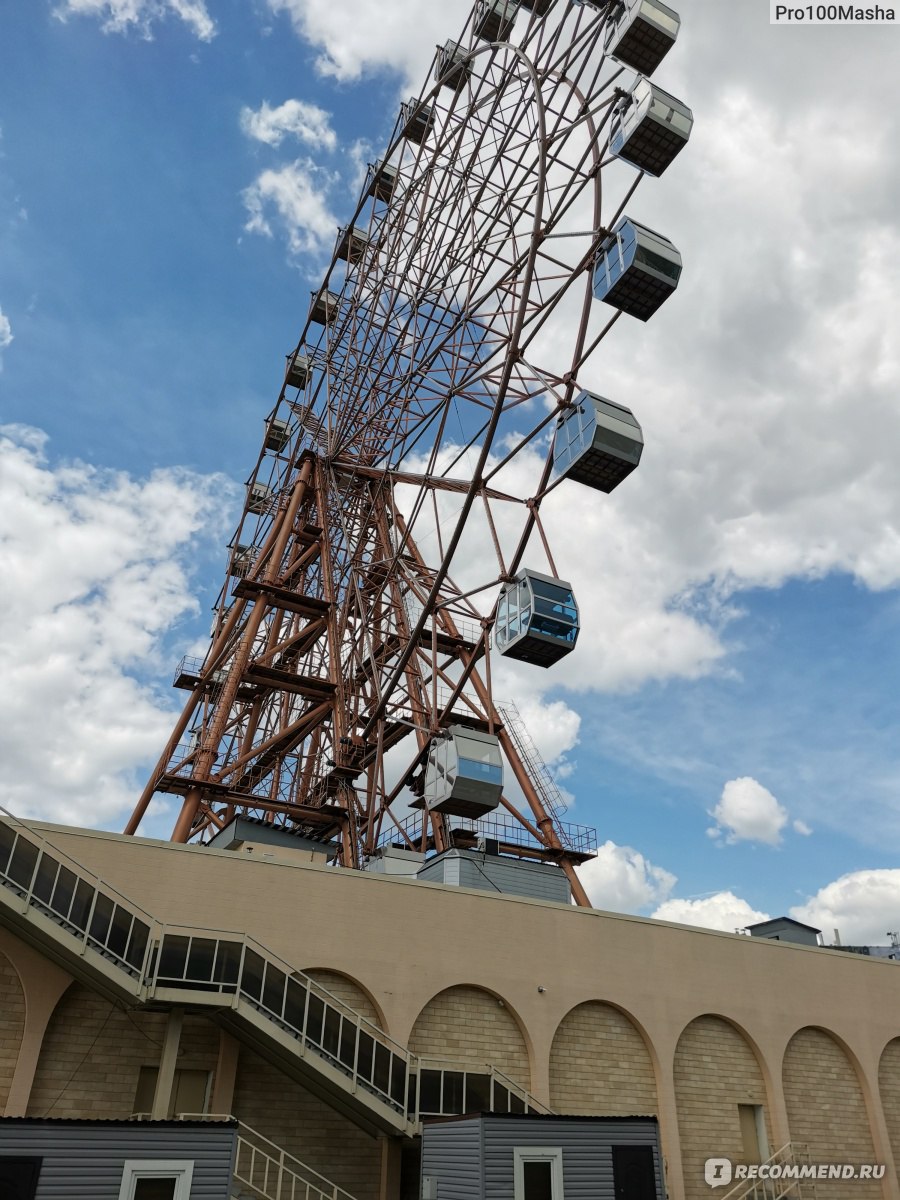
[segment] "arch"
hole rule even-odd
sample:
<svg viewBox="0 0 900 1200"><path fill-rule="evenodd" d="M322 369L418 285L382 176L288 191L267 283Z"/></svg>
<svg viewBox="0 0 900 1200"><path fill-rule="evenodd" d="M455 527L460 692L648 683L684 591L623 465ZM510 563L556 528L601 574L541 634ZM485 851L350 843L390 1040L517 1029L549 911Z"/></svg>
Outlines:
<svg viewBox="0 0 900 1200"><path fill-rule="evenodd" d="M718 1014L706 1013L695 1018L683 1029L676 1046L674 1061L674 1080L686 1200L700 1200L710 1193L704 1178L704 1161L714 1155L745 1163L759 1161L774 1150L770 1107L761 1057L753 1041L737 1023Z"/></svg>
<svg viewBox="0 0 900 1200"><path fill-rule="evenodd" d="M605 1001L589 1000L574 1006L561 1020L554 1034L550 1052L550 1105L556 1112L589 1115L655 1115L658 1110L656 1076L652 1054L642 1030L626 1011Z"/></svg>
<svg viewBox="0 0 900 1200"><path fill-rule="evenodd" d="M808 1026L800 1029L792 1036L785 1050L782 1067L783 1086L791 1139L808 1145L810 1160L825 1163L871 1163L876 1161L866 1101L860 1079L860 1068L855 1056L837 1035L823 1028ZM854 1194L864 1197L880 1195L880 1183L854 1181Z"/></svg>
<svg viewBox="0 0 900 1200"><path fill-rule="evenodd" d="M24 987L18 972L10 959L0 952L0 1013L4 1014L0 1028L0 1114L5 1113L9 1092L19 1053L25 1026L26 1005Z"/></svg>
<svg viewBox="0 0 900 1200"><path fill-rule="evenodd" d="M890 1144L895 1163L900 1163L900 1036L889 1041L880 1056L878 1080L880 1097Z"/></svg>
<svg viewBox="0 0 900 1200"><path fill-rule="evenodd" d="M491 1064L525 1088L531 1090L531 1048L522 1022L504 998L483 987L467 984L459 984L445 989L435 995L424 1005L416 1019L409 1038L409 1048L414 1054L469 1063Z"/></svg>
<svg viewBox="0 0 900 1200"><path fill-rule="evenodd" d="M369 991L358 980L346 973L330 968L306 968L303 973L311 978L353 1010L385 1032L389 1032L382 1009Z"/></svg>

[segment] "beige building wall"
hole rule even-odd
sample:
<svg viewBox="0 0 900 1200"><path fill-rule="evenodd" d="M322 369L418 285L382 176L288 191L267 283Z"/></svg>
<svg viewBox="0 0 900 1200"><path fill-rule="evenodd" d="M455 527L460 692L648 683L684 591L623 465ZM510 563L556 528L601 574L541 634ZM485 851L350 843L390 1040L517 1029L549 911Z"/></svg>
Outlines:
<svg viewBox="0 0 900 1200"><path fill-rule="evenodd" d="M428 1002L417 1017L408 1042L409 1049L422 1057L445 1058L460 1062L492 1065L528 1090L532 1084L527 1046L520 1027L501 998L473 986L457 986L442 991Z"/></svg>
<svg viewBox="0 0 900 1200"><path fill-rule="evenodd" d="M25 1024L25 996L18 973L5 955L0 954L0 1116L5 1112L13 1075L16 1065Z"/></svg>
<svg viewBox="0 0 900 1200"><path fill-rule="evenodd" d="M807 1028L801 1030L791 1039L784 1057L783 1084L792 1141L808 1144L811 1162L861 1164L877 1162L865 1101L855 1069L841 1046L822 1029ZM880 1194L880 1185L875 1181L817 1181L817 1196L824 1200L867 1200Z"/></svg>
<svg viewBox="0 0 900 1200"><path fill-rule="evenodd" d="M58 1118L73 1117L126 1118L133 1113L141 1066L158 1067L167 1019L165 1014L121 1009L77 982L72 984L61 998L51 1018L42 1045L27 1111L28 1116ZM177 1066L182 1069L203 1070L214 1073L218 1052L218 1030L206 1020L192 1016L185 1019Z"/></svg>
<svg viewBox="0 0 900 1200"><path fill-rule="evenodd" d="M879 1092L885 1118L889 1140L896 1163L900 1163L900 1036L889 1043L882 1054L879 1066Z"/></svg>
<svg viewBox="0 0 900 1200"><path fill-rule="evenodd" d="M378 1200L382 1148L379 1140L370 1136L251 1050L241 1047L234 1098L234 1113L244 1122L354 1196L358 1200Z"/></svg>
<svg viewBox="0 0 900 1200"><path fill-rule="evenodd" d="M386 1032L382 1015L377 1009L371 997L356 981L346 974L331 970L305 967L304 972L318 983L326 990L353 1009L357 1013Z"/></svg>
<svg viewBox="0 0 900 1200"><path fill-rule="evenodd" d="M654 1072L649 1052L641 1034L627 1016L609 1004L590 1001L576 1007L563 1018L554 1036L550 1053L550 1105L556 1112L579 1115L656 1115L658 1108Z"/></svg>
<svg viewBox="0 0 900 1200"><path fill-rule="evenodd" d="M711 1194L704 1178L704 1162L709 1157L726 1157L735 1162L760 1161L758 1155L747 1155L738 1105L762 1107L766 1131L763 1149L775 1150L764 1081L758 1060L743 1034L727 1021L715 1015L704 1015L690 1023L679 1038L674 1061L674 1074L686 1200L698 1200Z"/></svg>

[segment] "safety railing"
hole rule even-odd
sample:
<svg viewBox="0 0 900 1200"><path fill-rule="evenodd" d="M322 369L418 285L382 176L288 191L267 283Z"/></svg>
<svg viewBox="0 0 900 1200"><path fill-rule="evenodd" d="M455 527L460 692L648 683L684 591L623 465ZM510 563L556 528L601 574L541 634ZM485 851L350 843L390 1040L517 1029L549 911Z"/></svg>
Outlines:
<svg viewBox="0 0 900 1200"><path fill-rule="evenodd" d="M275 956L252 938L232 933L222 937L166 926L150 967L148 986L153 990L160 988L181 989L239 997L264 1017L349 1077L349 1081L373 1094L398 1113L406 1114L408 1081L412 1056L407 1050L312 979Z"/></svg>
<svg viewBox="0 0 900 1200"><path fill-rule="evenodd" d="M547 1113L551 1111L532 1096L524 1088L491 1064L483 1063L462 1064L458 1061L428 1058L418 1058L417 1071L410 1088L410 1115L417 1122L424 1117L460 1115L477 1112L510 1113Z"/></svg>
<svg viewBox="0 0 900 1200"><path fill-rule="evenodd" d="M0 808L0 886L19 899L22 913L37 912L50 918L84 947L95 950L130 976L137 990L146 970L158 924L153 917L55 846L34 829L25 826L5 809Z"/></svg>
<svg viewBox="0 0 900 1200"><path fill-rule="evenodd" d="M354 1200L353 1196L259 1133L243 1123L239 1123L233 1172L233 1179L237 1184L249 1187L265 1200Z"/></svg>
<svg viewBox="0 0 900 1200"><path fill-rule="evenodd" d="M815 1200L816 1190L814 1180L803 1177L803 1168L814 1169L809 1167L809 1149L806 1143L790 1142L780 1148L757 1169L757 1177L751 1180L742 1180L722 1196L722 1200Z"/></svg>

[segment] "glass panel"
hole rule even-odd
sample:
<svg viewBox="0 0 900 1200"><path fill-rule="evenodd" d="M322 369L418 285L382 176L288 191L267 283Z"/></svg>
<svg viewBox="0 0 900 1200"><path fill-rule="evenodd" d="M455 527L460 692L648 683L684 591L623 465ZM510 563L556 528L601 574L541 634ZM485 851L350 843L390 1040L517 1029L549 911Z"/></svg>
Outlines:
<svg viewBox="0 0 900 1200"><path fill-rule="evenodd" d="M373 1082L376 1088L384 1094L388 1093L390 1074L390 1061L391 1057L389 1049L380 1043L375 1043L375 1068Z"/></svg>
<svg viewBox="0 0 900 1200"><path fill-rule="evenodd" d="M12 852L15 835L9 827L0 822L0 872L6 873L9 858Z"/></svg>
<svg viewBox="0 0 900 1200"><path fill-rule="evenodd" d="M310 990L306 1032L308 1038L316 1044L321 1044L323 1030L325 1006L323 1000Z"/></svg>
<svg viewBox="0 0 900 1200"><path fill-rule="evenodd" d="M463 1104L464 1094L464 1073L454 1071L444 1071L443 1076L442 1111L446 1114L461 1114L464 1110Z"/></svg>
<svg viewBox="0 0 900 1200"><path fill-rule="evenodd" d="M187 958L189 940L186 936L174 935L167 935L163 940L160 953L158 975L159 979L171 979L180 980L184 978Z"/></svg>
<svg viewBox="0 0 900 1200"><path fill-rule="evenodd" d="M219 941L217 945L217 952L213 979L217 982L228 984L236 984L239 976L240 966L241 947L239 943Z"/></svg>
<svg viewBox="0 0 900 1200"><path fill-rule="evenodd" d="M98 891L90 926L90 936L99 943L105 945L113 913L114 905L110 898Z"/></svg>
<svg viewBox="0 0 900 1200"><path fill-rule="evenodd" d="M525 1111L525 1104L523 1099L514 1093L510 1092L509 1097L509 1113L523 1114Z"/></svg>
<svg viewBox="0 0 900 1200"><path fill-rule="evenodd" d="M60 866L52 901L51 906L56 913L64 918L68 917L77 881L76 875L66 867Z"/></svg>
<svg viewBox="0 0 900 1200"><path fill-rule="evenodd" d="M7 873L12 881L27 889L31 883L38 857L38 849L31 843L18 836L9 865Z"/></svg>
<svg viewBox="0 0 900 1200"><path fill-rule="evenodd" d="M284 1014L284 1019L291 1027L299 1032L302 1031L307 989L303 984L293 979L288 978Z"/></svg>
<svg viewBox="0 0 900 1200"><path fill-rule="evenodd" d="M440 1114L441 1084L441 1072L423 1069L420 1073L419 1079L420 1095L420 1112L427 1114Z"/></svg>
<svg viewBox="0 0 900 1200"><path fill-rule="evenodd" d="M187 963L187 978L193 981L202 982L211 981L216 945L215 940L199 938L192 938Z"/></svg>
<svg viewBox="0 0 900 1200"><path fill-rule="evenodd" d="M466 1073L466 1092L465 1103L467 1112L483 1112L490 1111L490 1075Z"/></svg>
<svg viewBox="0 0 900 1200"><path fill-rule="evenodd" d="M143 964L147 945L149 939L150 929L147 924L135 918L133 925L127 949L124 957L127 963L136 969L140 969Z"/></svg>
<svg viewBox="0 0 900 1200"><path fill-rule="evenodd" d="M283 1014L284 999L286 984L286 976L284 972L275 967L270 963L266 963L265 981L262 999L264 1006L279 1017Z"/></svg>
<svg viewBox="0 0 900 1200"><path fill-rule="evenodd" d="M639 246L635 254L635 262L643 264L676 281L679 279L681 271L680 265L650 250Z"/></svg>
<svg viewBox="0 0 900 1200"><path fill-rule="evenodd" d="M491 1111L504 1113L509 1111L509 1095L507 1089L501 1084L495 1081L493 1088L493 1101Z"/></svg>
<svg viewBox="0 0 900 1200"><path fill-rule="evenodd" d="M467 758L460 757L458 761L458 775L463 778L496 784L503 784L502 765L488 762L482 762Z"/></svg>
<svg viewBox="0 0 900 1200"><path fill-rule="evenodd" d="M337 1056L339 1045L341 1016L339 1012L330 1005L326 1005L322 1043L323 1048L331 1055Z"/></svg>
<svg viewBox="0 0 900 1200"><path fill-rule="evenodd" d="M175 1200L178 1177L173 1176L165 1178L140 1178L136 1180L133 1194L134 1200Z"/></svg>
<svg viewBox="0 0 900 1200"><path fill-rule="evenodd" d="M364 1080L371 1080L374 1063L374 1051L375 1043L373 1037L360 1029L359 1034L357 1068L358 1073Z"/></svg>
<svg viewBox="0 0 900 1200"><path fill-rule="evenodd" d="M74 901L70 910L70 921L81 929L85 929L95 890L84 880L79 879L76 886Z"/></svg>
<svg viewBox="0 0 900 1200"><path fill-rule="evenodd" d="M407 1088L406 1081L406 1065L404 1061L395 1055L392 1055L392 1068L390 1094L395 1103L402 1106L404 1102Z"/></svg>
<svg viewBox="0 0 900 1200"><path fill-rule="evenodd" d="M109 950L118 957L123 958L127 947L133 916L130 912L116 904L114 911L109 933L106 943Z"/></svg>
<svg viewBox="0 0 900 1200"><path fill-rule="evenodd" d="M554 618L544 617L536 617L531 623L529 632L537 632L553 638L557 641L574 643L577 637L578 630L576 625L562 622Z"/></svg>
<svg viewBox="0 0 900 1200"><path fill-rule="evenodd" d="M47 854L43 854L38 865L33 888L34 895L44 903L49 905L59 868L59 864Z"/></svg>
<svg viewBox="0 0 900 1200"><path fill-rule="evenodd" d="M354 1067L356 1048L356 1035L357 1029L354 1023L345 1017L342 1020L339 1051L339 1058L342 1064L350 1069Z"/></svg>
<svg viewBox="0 0 900 1200"><path fill-rule="evenodd" d="M262 991L264 960L257 953L247 948L244 957L244 963L241 981L241 989L254 999L259 1001Z"/></svg>
<svg viewBox="0 0 900 1200"><path fill-rule="evenodd" d="M552 1187L552 1164L549 1160L537 1161L524 1160L522 1164L523 1172L523 1200L553 1200Z"/></svg>

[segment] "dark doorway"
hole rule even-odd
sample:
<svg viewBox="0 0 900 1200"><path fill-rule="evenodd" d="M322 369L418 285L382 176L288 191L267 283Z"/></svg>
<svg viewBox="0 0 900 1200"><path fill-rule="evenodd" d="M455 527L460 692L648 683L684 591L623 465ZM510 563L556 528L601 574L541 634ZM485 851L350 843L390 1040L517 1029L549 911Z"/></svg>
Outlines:
<svg viewBox="0 0 900 1200"><path fill-rule="evenodd" d="M653 1148L649 1146L612 1146L614 1189L616 1200L657 1200L656 1180Z"/></svg>
<svg viewBox="0 0 900 1200"><path fill-rule="evenodd" d="M41 1158L8 1157L0 1155L0 1195L5 1200L34 1200L40 1171Z"/></svg>

